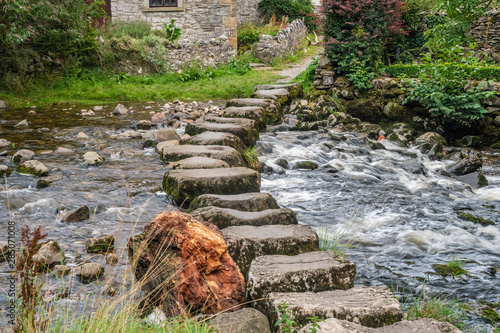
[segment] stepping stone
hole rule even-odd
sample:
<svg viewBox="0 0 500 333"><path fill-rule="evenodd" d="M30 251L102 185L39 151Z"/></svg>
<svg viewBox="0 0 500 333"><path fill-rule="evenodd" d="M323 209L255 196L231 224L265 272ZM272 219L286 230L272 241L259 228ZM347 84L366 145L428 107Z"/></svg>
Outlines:
<svg viewBox="0 0 500 333"><path fill-rule="evenodd" d="M241 154L233 148L225 146L213 145L204 146L192 145L180 145L176 146L165 146L160 153L160 159L163 161L174 162L192 157L205 157L222 160L229 164L231 166L244 166L245 164Z"/></svg>
<svg viewBox="0 0 500 333"><path fill-rule="evenodd" d="M276 311L279 309L279 305L285 303L290 304L286 311L290 316L290 320L296 321L301 327L311 322L307 318L315 316L321 319L335 318L350 321L364 326L376 328L393 324L403 319L403 314L401 310L399 301L395 298L387 286L379 286L377 287L364 287L354 288L347 290L340 290L326 291L317 293L309 292L300 293L296 292L283 293L277 292L270 293L268 301L262 301L264 308L263 313L268 316L271 322L276 322L278 319Z"/></svg>
<svg viewBox="0 0 500 333"><path fill-rule="evenodd" d="M222 160L205 157L193 157L185 159L172 163L172 169L204 169L225 168L230 168L229 164Z"/></svg>
<svg viewBox="0 0 500 333"><path fill-rule="evenodd" d="M208 116L204 118L204 121L215 123L226 124L235 124L253 127L257 127L255 125L255 121L251 119L243 118L234 118L222 117Z"/></svg>
<svg viewBox="0 0 500 333"><path fill-rule="evenodd" d="M252 126L248 126L239 124L225 123L219 123L204 121L200 121L188 124L185 129L185 133L193 136L197 135L206 131L231 133L239 137L244 145L249 146L254 146L259 137L257 129Z"/></svg>
<svg viewBox="0 0 500 333"><path fill-rule="evenodd" d="M323 332L350 333L459 333L463 332L450 323L428 318L420 318L415 320L407 321L408 320L397 322L392 325L382 327L376 329L367 327L344 320L331 318L318 323L319 327L318 331ZM301 329L298 333L309 333L312 325L310 324Z"/></svg>
<svg viewBox="0 0 500 333"><path fill-rule="evenodd" d="M354 287L354 280L356 272L356 265L345 258L339 256L332 252L324 251L315 251L292 256L284 255L269 255L258 257L251 263L248 275L247 286L247 294L249 298L256 300L267 297L270 292L317 292L338 289L345 290Z"/></svg>
<svg viewBox="0 0 500 333"><path fill-rule="evenodd" d="M269 209L278 209L280 208L275 199L270 194L257 192L253 193L247 193L235 195L222 195L206 194L198 197L193 201L189 207L188 212L204 207L213 206L243 211L261 211Z"/></svg>
<svg viewBox="0 0 500 333"><path fill-rule="evenodd" d="M267 124L281 123L283 115L282 111L281 106L271 99L244 98L242 99L234 99L227 102L226 107L260 107L264 108L265 118Z"/></svg>
<svg viewBox="0 0 500 333"><path fill-rule="evenodd" d="M264 99L270 99L275 100L278 104L282 105L288 103L290 100L291 95L289 91L287 89L281 88L281 89L259 90L255 91L253 95L253 97Z"/></svg>
<svg viewBox="0 0 500 333"><path fill-rule="evenodd" d="M212 207L204 207L191 212L191 215L196 218L215 224L220 229L232 226L245 225L259 226L266 225L281 225L298 224L295 213L290 209L283 208L266 210L259 212L245 212L226 208Z"/></svg>
<svg viewBox="0 0 500 333"><path fill-rule="evenodd" d="M228 146L233 148L239 151L244 151L246 147L242 143L240 138L235 135L230 133L216 132L207 131L200 134L191 137L185 140L181 140L180 143L182 145L190 144L188 145L219 145Z"/></svg>
<svg viewBox="0 0 500 333"><path fill-rule="evenodd" d="M250 265L256 257L268 255L297 255L303 253L314 251L320 251L318 236L310 227L303 225L268 225L259 227L249 226L239 226L229 227L221 230L227 245L228 252L239 267L243 275L247 277Z"/></svg>
<svg viewBox="0 0 500 333"><path fill-rule="evenodd" d="M264 109L261 107L250 106L252 107L230 107L224 110L224 113L223 117L238 118L244 118L251 119L255 121L256 128L260 131L265 130L266 126L265 120Z"/></svg>
<svg viewBox="0 0 500 333"><path fill-rule="evenodd" d="M216 329L216 332L233 333L271 333L269 322L266 316L257 310L252 308L244 308L238 311L225 313L220 313L213 317L213 319L209 320L208 324Z"/></svg>
<svg viewBox="0 0 500 333"><path fill-rule="evenodd" d="M258 91L259 90L265 90L282 89L286 89L290 92L292 99L295 99L303 95L303 89L301 84L299 83L291 83L293 84L271 85L267 84L263 85L258 85L254 86L254 92Z"/></svg>
<svg viewBox="0 0 500 333"><path fill-rule="evenodd" d="M249 168L241 167L232 167L234 168L202 169L172 170L165 173L163 180L163 191L172 197L174 201L180 205L184 200L188 204L195 198L201 195L209 193L218 194L239 194L249 192L256 192L260 191L260 174L256 171Z"/></svg>

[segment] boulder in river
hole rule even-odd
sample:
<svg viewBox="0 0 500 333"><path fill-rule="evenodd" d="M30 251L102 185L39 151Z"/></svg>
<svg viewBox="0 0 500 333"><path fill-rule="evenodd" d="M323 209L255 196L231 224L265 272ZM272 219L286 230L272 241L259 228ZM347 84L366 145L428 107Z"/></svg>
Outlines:
<svg viewBox="0 0 500 333"><path fill-rule="evenodd" d="M84 205L72 211L65 216L63 217L62 221L65 222L79 222L88 219L90 216L90 212L88 207Z"/></svg>
<svg viewBox="0 0 500 333"><path fill-rule="evenodd" d="M100 165L104 163L105 159L96 152L91 151L86 153L83 156L84 164L90 166L96 166Z"/></svg>
<svg viewBox="0 0 500 333"><path fill-rule="evenodd" d="M448 167L446 170L448 173L454 176L461 176L472 173L478 171L481 167L483 163L480 153L475 151L471 149L466 149L461 152L459 156L460 160Z"/></svg>
<svg viewBox="0 0 500 333"><path fill-rule="evenodd" d="M11 175L12 171L5 165L0 165L0 177L9 176Z"/></svg>
<svg viewBox="0 0 500 333"><path fill-rule="evenodd" d="M84 282L89 283L94 281L97 280L104 275L105 270L103 266L99 264L95 263L86 263L81 266L80 266L75 269L75 275L80 278L81 281Z"/></svg>
<svg viewBox="0 0 500 333"><path fill-rule="evenodd" d="M430 158L435 160L443 157L442 153L443 149L443 145L447 144L446 140L440 134L433 132L428 132L419 136L415 141L416 146L422 153L427 154Z"/></svg>
<svg viewBox="0 0 500 333"><path fill-rule="evenodd" d="M12 159L12 163L17 164L30 160L32 160L35 154L33 151L25 149L23 149L18 151L13 155Z"/></svg>
<svg viewBox="0 0 500 333"><path fill-rule="evenodd" d="M115 240L113 236L104 236L102 237L96 238L92 238L87 241L86 248L88 253L101 253L112 252L114 249Z"/></svg>
<svg viewBox="0 0 500 333"><path fill-rule="evenodd" d="M128 113L128 109L122 104L118 104L113 111L113 114L116 115L124 115Z"/></svg>
<svg viewBox="0 0 500 333"><path fill-rule="evenodd" d="M177 133L175 129L171 128L165 128L157 130L154 134L154 135L160 142L163 141L180 140L180 136Z"/></svg>
<svg viewBox="0 0 500 333"><path fill-rule="evenodd" d="M34 176L39 177L46 176L49 174L49 170L44 164L39 161L35 160L29 160L25 162L24 162L17 166L16 171L17 172L21 174L25 174Z"/></svg>
<svg viewBox="0 0 500 333"><path fill-rule="evenodd" d="M11 142L5 139L0 139L0 148L4 148L9 147L13 144Z"/></svg>
<svg viewBox="0 0 500 333"><path fill-rule="evenodd" d="M61 248L58 243L50 239L48 242L42 243L37 252L33 258L34 261L40 262L43 266L47 268L52 267L58 264L62 264L64 262L65 256L64 252Z"/></svg>
<svg viewBox="0 0 500 333"><path fill-rule="evenodd" d="M245 290L244 278L228 252L224 239L218 228L208 222L196 220L190 215L177 211L160 213L154 220L146 225L142 234L130 238L128 242L128 252L135 278L140 282L142 290L147 294L149 303L159 305L163 313L168 317L179 316L189 309L193 311L198 311L204 314L213 314L225 311L234 311L239 309L239 305L244 300Z"/></svg>

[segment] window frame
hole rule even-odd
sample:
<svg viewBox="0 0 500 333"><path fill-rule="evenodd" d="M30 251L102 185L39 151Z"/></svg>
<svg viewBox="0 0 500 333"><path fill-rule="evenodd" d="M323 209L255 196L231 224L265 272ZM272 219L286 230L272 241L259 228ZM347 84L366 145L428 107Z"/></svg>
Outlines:
<svg viewBox="0 0 500 333"><path fill-rule="evenodd" d="M186 0L175 0L177 1L177 5L176 7L170 6L164 6L150 7L151 3L151 0L143 0L143 12L167 12L184 11L184 6L183 8L184 2Z"/></svg>

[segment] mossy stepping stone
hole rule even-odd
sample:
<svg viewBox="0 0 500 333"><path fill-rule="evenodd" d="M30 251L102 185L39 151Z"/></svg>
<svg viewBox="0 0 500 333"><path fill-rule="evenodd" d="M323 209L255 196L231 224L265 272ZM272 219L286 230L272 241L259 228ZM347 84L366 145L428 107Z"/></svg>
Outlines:
<svg viewBox="0 0 500 333"><path fill-rule="evenodd" d="M228 168L230 167L228 163L222 160L205 157L193 157L185 159L172 163L172 169L205 169L224 168Z"/></svg>
<svg viewBox="0 0 500 333"><path fill-rule="evenodd" d="M193 157L207 157L224 161L230 165L228 166L244 166L245 164L241 154L233 148L227 146L213 145L202 146L194 145L180 145L176 146L170 146L164 147L160 153L160 159L169 162L174 162Z"/></svg>
<svg viewBox="0 0 500 333"><path fill-rule="evenodd" d="M293 255L320 250L318 236L310 227L303 225L266 225L264 226L239 226L229 227L221 230L227 245L229 253L240 269L243 275L247 277L251 262L257 257L267 255Z"/></svg>
<svg viewBox="0 0 500 333"><path fill-rule="evenodd" d="M345 290L337 290L318 292L319 293L311 292L273 292L268 295L269 300L259 302L264 305L261 311L270 318L270 322L277 322L277 312L279 305L285 303L289 304L287 312L290 316L290 320L295 320L301 327L310 323L310 318L315 316L320 319L336 318L360 324L363 326L375 328L391 325L402 320L403 316L399 301L395 298L390 290L387 286L381 286L377 287L362 287Z"/></svg>
<svg viewBox="0 0 500 333"><path fill-rule="evenodd" d="M232 168L222 168L206 170L207 169L184 169L172 170L165 173L163 180L163 188L166 194L170 195L176 203L181 204L185 201L188 204L197 197L204 194L239 194L247 192L256 192L260 191L260 174L256 171L249 168L241 167L234 167Z"/></svg>
<svg viewBox="0 0 500 333"><path fill-rule="evenodd" d="M280 105L276 103L276 101L269 99L247 98L241 99L234 99L227 102L226 107L262 107L264 110L265 122L268 124L273 124L282 122L283 113Z"/></svg>
<svg viewBox="0 0 500 333"><path fill-rule="evenodd" d="M259 98L262 99L271 99L282 105L287 104L291 99L290 100L291 95L289 91L285 88L281 88L279 89L257 90L254 92L253 97Z"/></svg>
<svg viewBox="0 0 500 333"><path fill-rule="evenodd" d="M259 226L266 225L283 225L298 224L295 213L290 209L283 208L279 209L271 209L258 212L248 212L235 210L226 208L212 207L204 207L191 212L191 215L196 218L212 223L220 229L232 226L245 225Z"/></svg>
<svg viewBox="0 0 500 333"><path fill-rule="evenodd" d="M299 83L292 83L290 84L284 84L268 85L270 84L258 85L254 86L254 92L261 90L262 90L285 89L289 91L290 94L292 99L300 98L303 94L303 88L301 84Z"/></svg>
<svg viewBox="0 0 500 333"><path fill-rule="evenodd" d="M280 208L275 199L269 193L252 192L254 193L246 193L234 195L223 195L207 194L199 196L189 206L188 213L202 207L214 206L222 208L228 208L241 211L261 211L269 209L278 209Z"/></svg>
<svg viewBox="0 0 500 333"><path fill-rule="evenodd" d="M264 109L261 107L250 106L252 107L230 107L224 110L223 117L232 118L241 118L252 119L255 123L256 128L260 131L265 130L266 126Z"/></svg>

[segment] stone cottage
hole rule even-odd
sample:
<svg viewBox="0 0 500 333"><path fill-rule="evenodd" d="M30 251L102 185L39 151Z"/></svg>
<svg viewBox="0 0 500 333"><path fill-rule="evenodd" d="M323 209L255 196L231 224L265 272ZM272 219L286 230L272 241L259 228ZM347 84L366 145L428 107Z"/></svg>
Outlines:
<svg viewBox="0 0 500 333"><path fill-rule="evenodd" d="M150 23L153 28L161 28L164 23L169 23L172 19L176 20L176 26L182 29L182 37L193 41L206 40L224 35L229 38L230 44L236 48L237 42L237 25L250 20L255 20L257 16L257 4L259 0L137 0L106 0L108 14L113 21L144 21Z"/></svg>

